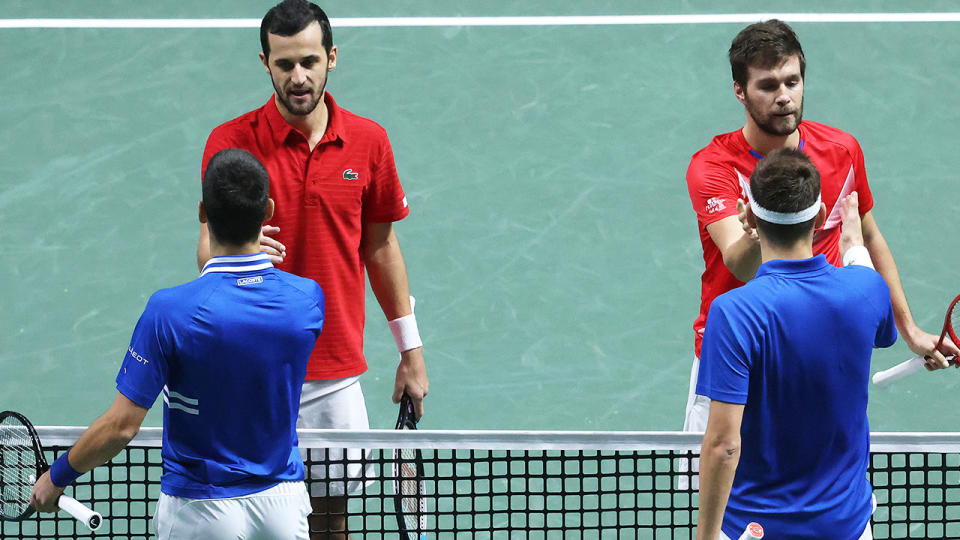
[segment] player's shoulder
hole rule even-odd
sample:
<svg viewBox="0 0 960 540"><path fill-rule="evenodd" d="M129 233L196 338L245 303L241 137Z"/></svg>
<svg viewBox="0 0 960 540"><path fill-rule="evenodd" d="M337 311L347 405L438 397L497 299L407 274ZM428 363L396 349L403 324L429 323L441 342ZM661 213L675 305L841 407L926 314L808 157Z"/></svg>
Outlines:
<svg viewBox="0 0 960 540"><path fill-rule="evenodd" d="M355 113L350 110L343 107L338 104L336 107L336 113L340 115L340 121L345 128L355 132L366 132L379 135L386 136L386 129L371 118Z"/></svg>
<svg viewBox="0 0 960 540"><path fill-rule="evenodd" d="M262 106L218 125L211 132L208 141L217 140L242 140L253 136L255 128L262 123L266 121L264 107Z"/></svg>
<svg viewBox="0 0 960 540"><path fill-rule="evenodd" d="M280 282L289 287L293 293L310 303L317 303L319 307L323 308L324 294L321 286L315 280L297 275L274 268L274 274Z"/></svg>
<svg viewBox="0 0 960 540"><path fill-rule="evenodd" d="M691 158L687 171L688 181L698 179L705 175L720 172L733 174L735 163L741 154L748 152L749 148L743 148L741 142L742 136L739 130L715 136L708 145L697 151Z"/></svg>
<svg viewBox="0 0 960 540"><path fill-rule="evenodd" d="M859 144L855 137L851 134L838 128L825 124L813 121L803 120L802 128L808 140L826 143L830 143L842 146L852 151L860 148Z"/></svg>
<svg viewBox="0 0 960 540"><path fill-rule="evenodd" d="M853 264L844 267L835 269L835 273L843 283L846 286L852 287L856 290L869 290L874 291L885 296L889 296L889 288L886 282L880 274L872 268L865 266Z"/></svg>

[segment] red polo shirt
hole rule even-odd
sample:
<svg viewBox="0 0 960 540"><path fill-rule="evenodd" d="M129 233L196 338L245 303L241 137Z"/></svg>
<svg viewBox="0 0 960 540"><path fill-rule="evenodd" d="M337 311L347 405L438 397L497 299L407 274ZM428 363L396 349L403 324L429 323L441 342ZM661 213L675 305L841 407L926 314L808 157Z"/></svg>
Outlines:
<svg viewBox="0 0 960 540"><path fill-rule="evenodd" d="M275 237L287 247L287 255L279 269L316 280L322 286L326 300L326 321L308 365L306 380L333 379L359 375L366 370L363 348L365 289L364 263L360 247L363 224L399 221L410 213L396 170L393 153L385 130L374 122L338 107L329 93L324 98L330 114L328 126L319 144L311 152L306 137L283 120L273 97L262 107L219 126L210 134L203 155L202 174L211 156L222 149L239 148L249 151L263 163L270 175L270 194L275 202L275 215L268 223L281 229Z"/></svg>

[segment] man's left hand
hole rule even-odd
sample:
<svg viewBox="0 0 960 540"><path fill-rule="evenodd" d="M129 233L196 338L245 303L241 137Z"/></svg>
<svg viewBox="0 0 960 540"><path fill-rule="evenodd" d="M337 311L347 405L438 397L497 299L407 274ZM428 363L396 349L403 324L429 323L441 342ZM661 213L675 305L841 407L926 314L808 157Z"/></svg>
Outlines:
<svg viewBox="0 0 960 540"><path fill-rule="evenodd" d="M418 420L424 413L423 398L427 395L429 388L429 382L427 377L422 346L401 353L401 360L397 370L395 387L392 399L394 403L398 403L405 392L410 397L413 403Z"/></svg>
<svg viewBox="0 0 960 540"><path fill-rule="evenodd" d="M912 351L919 356L924 357L926 361L926 369L930 371L947 368L951 364L947 361L946 356L960 356L960 349L946 336L938 350L937 345L939 340L939 336L927 333L915 326L911 331L901 333L904 339Z"/></svg>

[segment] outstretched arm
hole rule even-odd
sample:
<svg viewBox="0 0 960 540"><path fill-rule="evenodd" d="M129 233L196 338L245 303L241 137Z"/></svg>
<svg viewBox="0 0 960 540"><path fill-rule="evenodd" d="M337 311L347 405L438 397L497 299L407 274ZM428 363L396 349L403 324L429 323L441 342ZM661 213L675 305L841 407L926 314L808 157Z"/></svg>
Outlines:
<svg viewBox="0 0 960 540"><path fill-rule="evenodd" d="M725 266L739 280L745 282L753 278L761 263L759 240L755 229L749 226L746 219L746 204L741 200L737 201L738 216L729 216L707 225L706 229L714 243L721 252Z"/></svg>
<svg viewBox="0 0 960 540"><path fill-rule="evenodd" d="M80 473L84 473L110 460L122 450L138 432L148 410L138 405L119 392L116 399L107 411L93 422L84 432L76 443L68 452L67 460L71 468ZM56 486L50 478L50 472L46 471L35 483L30 503L40 512L51 512L57 510L57 501L66 486Z"/></svg>
<svg viewBox="0 0 960 540"><path fill-rule="evenodd" d="M372 289L388 321L394 320L412 313L410 302L409 286L405 265L400 247L391 223L369 223L364 225L362 241L362 250ZM423 399L428 393L429 385L421 346L401 352L401 360L397 370L393 401L397 404L404 393L411 397L418 417L423 415Z"/></svg>
<svg viewBox="0 0 960 540"><path fill-rule="evenodd" d="M952 355L960 355L960 349L949 340L945 340L939 349L937 348L938 336L923 331L916 325L907 302L893 256L871 213L868 212L861 218L864 244L867 248L876 269L883 277L889 287L896 325L901 335L915 354L927 358L927 369L941 369L949 366L945 356Z"/></svg>

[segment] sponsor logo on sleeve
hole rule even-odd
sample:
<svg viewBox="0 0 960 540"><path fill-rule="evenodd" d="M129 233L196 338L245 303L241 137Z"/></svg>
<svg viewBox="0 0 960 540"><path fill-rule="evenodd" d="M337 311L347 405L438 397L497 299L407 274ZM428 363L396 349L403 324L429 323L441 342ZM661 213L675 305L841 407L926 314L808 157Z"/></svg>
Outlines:
<svg viewBox="0 0 960 540"><path fill-rule="evenodd" d="M706 206L705 208L707 213L712 214L722 210L726 209L725 199L716 197L714 197L707 200Z"/></svg>
<svg viewBox="0 0 960 540"><path fill-rule="evenodd" d="M262 283L263 281L262 276L255 276L251 277L241 278L237 280L237 285L244 286Z"/></svg>
<svg viewBox="0 0 960 540"><path fill-rule="evenodd" d="M149 362L147 359L138 353L130 346L128 348L128 352L131 358L144 365L148 364Z"/></svg>

